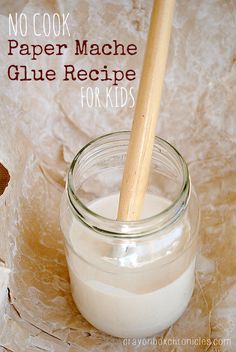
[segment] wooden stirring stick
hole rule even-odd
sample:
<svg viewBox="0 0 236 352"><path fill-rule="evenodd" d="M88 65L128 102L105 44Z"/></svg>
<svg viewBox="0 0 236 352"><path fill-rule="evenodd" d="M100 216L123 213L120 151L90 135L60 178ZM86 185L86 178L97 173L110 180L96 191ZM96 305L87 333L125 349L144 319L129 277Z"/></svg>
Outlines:
<svg viewBox="0 0 236 352"><path fill-rule="evenodd" d="M143 206L144 196L146 191L150 169L158 114L160 109L160 104L169 44L175 0L154 0L154 4L151 19L150 27L144 61L143 69L139 89L132 130L130 139L121 188L119 203L118 215L117 219L121 221L126 221L139 220Z"/></svg>

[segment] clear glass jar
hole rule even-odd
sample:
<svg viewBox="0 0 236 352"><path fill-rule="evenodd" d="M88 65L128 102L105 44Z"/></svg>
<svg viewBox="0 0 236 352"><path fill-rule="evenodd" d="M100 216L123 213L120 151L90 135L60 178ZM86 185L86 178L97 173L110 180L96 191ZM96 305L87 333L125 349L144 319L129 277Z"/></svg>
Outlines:
<svg viewBox="0 0 236 352"><path fill-rule="evenodd" d="M66 254L70 277L73 298L82 315L95 327L111 335L121 337L145 337L160 333L176 321L182 314L188 305L194 286L194 275L199 219L199 211L197 199L190 181L187 165L178 151L167 142L156 136L146 201L146 211L145 218L138 221L128 222L118 222L115 218L117 203L130 134L129 132L116 132L96 139L81 149L72 162L68 175L66 189L62 198L61 213L61 227L64 234Z"/></svg>

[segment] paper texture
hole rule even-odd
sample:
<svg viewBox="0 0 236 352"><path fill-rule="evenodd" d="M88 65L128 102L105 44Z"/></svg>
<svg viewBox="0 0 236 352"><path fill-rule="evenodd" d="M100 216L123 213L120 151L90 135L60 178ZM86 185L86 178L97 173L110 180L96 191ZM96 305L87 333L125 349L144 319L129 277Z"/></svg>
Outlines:
<svg viewBox="0 0 236 352"><path fill-rule="evenodd" d="M0 161L9 171L11 181L0 199L0 259L0 345L3 351L27 352L46 351L85 351L138 351L141 347L126 344L120 339L113 338L98 331L86 322L76 309L71 297L62 238L59 226L59 206L66 172L75 153L89 140L106 132L128 129L131 125L133 110L128 107L120 108L82 108L79 102L78 92L82 82L25 82L9 81L6 75L9 64L24 65L26 58L18 56L7 56L8 14L22 11L29 15L37 12L44 13L70 13L71 38L62 41L71 44L77 37L99 42L115 39L136 43L139 54L135 58L106 58L106 64L129 67L134 65L139 75L141 67L152 1L110 0L95 1L83 0L33 1L2 2L0 9L1 78L0 95ZM236 345L236 303L235 218L236 196L235 190L236 170L236 58L235 32L236 28L236 1L179 0L176 5L170 49L157 134L177 147L187 161L200 201L202 216L200 232L201 250L198 260L195 291L189 307L179 321L161 336L167 339L199 338L204 339L231 339L231 345L180 345L176 344L159 346L159 351L193 352L204 351L235 351ZM32 66L44 67L51 66L59 71L64 62L90 67L104 65L104 57L74 56L69 52L58 59L42 56ZM18 40L28 43L41 43L54 42L54 38L36 37L32 34ZM157 346L143 342L141 350L145 352L157 351ZM137 92L138 80L132 83ZM85 82L84 87L91 85Z"/></svg>

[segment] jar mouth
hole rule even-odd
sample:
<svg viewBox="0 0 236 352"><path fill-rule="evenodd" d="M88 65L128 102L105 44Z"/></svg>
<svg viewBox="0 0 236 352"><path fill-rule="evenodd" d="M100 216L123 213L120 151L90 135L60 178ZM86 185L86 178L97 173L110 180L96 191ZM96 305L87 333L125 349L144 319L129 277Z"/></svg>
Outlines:
<svg viewBox="0 0 236 352"><path fill-rule="evenodd" d="M154 146L160 145L173 154L180 168L182 179L182 185L176 197L166 209L150 217L133 221L120 221L108 218L105 217L96 213L86 206L82 200L76 195L76 191L74 185L74 176L76 167L86 153L98 145L104 145L109 142L114 141L114 138L120 141L125 140L125 141L129 140L130 131L119 131L100 136L87 144L76 154L70 166L67 178L66 187L66 191L70 206L76 218L94 231L104 236L128 238L135 238L150 235L159 232L176 221L186 210L190 196L191 188L190 178L187 164L179 152L169 143L163 139L156 136L155 139Z"/></svg>

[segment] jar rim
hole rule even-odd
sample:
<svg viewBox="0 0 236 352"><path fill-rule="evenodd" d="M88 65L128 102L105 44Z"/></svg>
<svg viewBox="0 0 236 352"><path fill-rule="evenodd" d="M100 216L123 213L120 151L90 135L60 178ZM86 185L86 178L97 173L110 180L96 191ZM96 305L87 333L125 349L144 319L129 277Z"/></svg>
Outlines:
<svg viewBox="0 0 236 352"><path fill-rule="evenodd" d="M89 148L97 143L116 137L125 138L130 135L130 131L119 131L102 135L94 139L81 148L74 158L70 166L67 177L66 188L69 204L76 218L97 233L111 237L133 238L142 237L156 233L162 230L176 221L182 213L184 213L187 207L191 191L191 187L190 177L187 164L181 154L167 141L159 137L155 136L155 141L154 145L160 144L169 151L173 153L180 163L182 174L182 185L176 197L166 209L150 217L133 221L120 221L108 218L98 214L86 206L80 198L76 194L73 181L75 168Z"/></svg>

